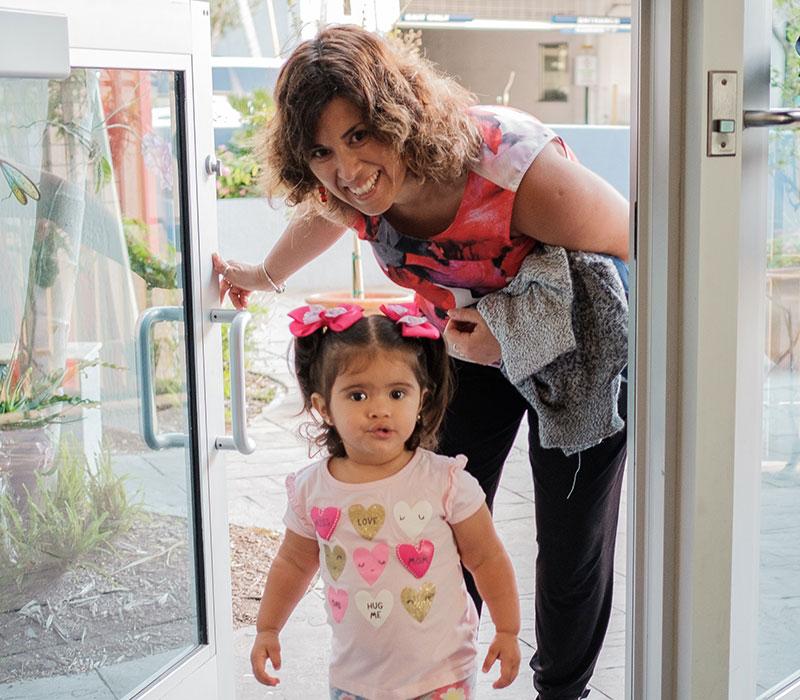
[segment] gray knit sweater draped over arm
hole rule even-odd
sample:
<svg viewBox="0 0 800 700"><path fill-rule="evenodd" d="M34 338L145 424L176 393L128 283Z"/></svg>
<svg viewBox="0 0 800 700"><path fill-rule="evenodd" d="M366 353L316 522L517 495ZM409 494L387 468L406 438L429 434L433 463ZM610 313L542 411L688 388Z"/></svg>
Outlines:
<svg viewBox="0 0 800 700"><path fill-rule="evenodd" d="M544 448L559 448L569 455L595 445L625 427L617 409L617 400L621 385L620 373L627 363L627 331L628 305L624 289L613 261L604 255L568 251L560 247L542 245L527 257L516 277L502 290L489 294L478 301L477 308L501 346L502 359L501 370L536 411L539 421L539 438Z"/></svg>

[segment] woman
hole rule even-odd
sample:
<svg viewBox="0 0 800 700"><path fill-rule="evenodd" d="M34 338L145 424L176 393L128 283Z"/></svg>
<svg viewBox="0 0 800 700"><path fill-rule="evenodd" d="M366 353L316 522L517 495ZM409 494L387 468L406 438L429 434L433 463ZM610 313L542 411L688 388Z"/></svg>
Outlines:
<svg viewBox="0 0 800 700"><path fill-rule="evenodd" d="M417 300L430 320L442 329L455 365L458 387L446 417L439 449L445 455L467 454L469 471L480 481L491 507L503 465L525 414L529 422L529 453L534 483L538 551L536 565L536 652L530 662L540 700L583 698L600 651L610 615L615 535L626 446L625 429L573 457L539 445L537 415L498 368L502 349L473 304L484 295L500 290L516 275L524 259L542 243L627 258L628 208L624 199L604 181L578 164L562 140L529 115L507 108L475 108L472 96L408 49L353 26L331 26L296 48L282 69L275 90L276 115L267 129L263 153L270 195L282 195L298 212L262 264L253 265L214 258L214 270L221 275L221 296L228 294L240 309L253 289L282 291L286 278L332 245L350 227L371 244L386 274L399 284L417 290ZM620 392L619 414L625 417L624 392Z"/></svg>

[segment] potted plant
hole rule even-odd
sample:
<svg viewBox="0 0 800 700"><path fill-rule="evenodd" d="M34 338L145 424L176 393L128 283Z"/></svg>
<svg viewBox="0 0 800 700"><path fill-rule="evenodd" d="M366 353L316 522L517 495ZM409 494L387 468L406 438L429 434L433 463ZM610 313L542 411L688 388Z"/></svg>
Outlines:
<svg viewBox="0 0 800 700"><path fill-rule="evenodd" d="M76 363L66 369L36 376L34 368L30 367L19 373L19 363L15 354L10 362L0 368L0 488L6 487L12 496L19 500L29 494L33 494L37 483L37 474L46 474L53 460L54 448L53 426L80 419L79 409L95 406L96 402L66 393L63 386L71 374L95 365L99 361L84 361Z"/></svg>
<svg viewBox="0 0 800 700"><path fill-rule="evenodd" d="M352 276L352 286L350 290L323 292L310 295L305 299L309 305L318 304L330 308L346 303L356 304L362 307L367 314L377 313L381 305L409 303L413 301L413 293L403 288L378 290L368 292L364 290L360 242L361 241L353 231Z"/></svg>

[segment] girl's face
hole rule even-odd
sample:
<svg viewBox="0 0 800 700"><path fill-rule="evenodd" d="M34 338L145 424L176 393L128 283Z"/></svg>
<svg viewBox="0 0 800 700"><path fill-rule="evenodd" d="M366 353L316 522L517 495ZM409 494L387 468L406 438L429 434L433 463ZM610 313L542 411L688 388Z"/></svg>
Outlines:
<svg viewBox="0 0 800 700"><path fill-rule="evenodd" d="M395 203L403 203L405 191L408 187L407 169L392 147L379 141L371 134L358 109L350 102L341 97L332 99L322 111L317 129L314 145L306 156L312 172L327 190L365 215L371 216L383 214Z"/></svg>
<svg viewBox="0 0 800 700"><path fill-rule="evenodd" d="M312 405L329 424L334 426L342 439L348 459L358 464L386 467L407 458L405 443L414 431L425 393L419 384L407 353L400 351L384 351L341 372L334 381L329 403L318 392L312 395Z"/></svg>

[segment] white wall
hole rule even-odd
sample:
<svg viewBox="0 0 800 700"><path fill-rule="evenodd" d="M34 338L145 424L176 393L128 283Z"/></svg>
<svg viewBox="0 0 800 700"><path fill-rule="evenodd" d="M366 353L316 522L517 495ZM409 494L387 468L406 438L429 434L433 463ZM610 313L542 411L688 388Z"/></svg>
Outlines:
<svg viewBox="0 0 800 700"><path fill-rule="evenodd" d="M264 198L243 198L217 201L219 242L220 253L223 257L253 263L261 261L280 236L288 221L288 214L285 208L272 209ZM346 290L351 287L352 234L348 233L325 254L296 273L286 284L294 291L311 292ZM384 274L376 263L370 244L362 243L362 259L365 290L372 291L397 288Z"/></svg>
<svg viewBox="0 0 800 700"><path fill-rule="evenodd" d="M516 74L510 93L509 105L528 111L546 123L584 123L585 88L571 86L569 100L564 103L539 101L540 89L539 43L569 43L569 76L572 81L574 74L574 56L580 53L583 45L594 46L598 61L598 86L589 88L589 124L628 124L630 107L631 43L628 32L597 34L570 34L557 31L507 30L476 30L427 28L422 30L422 46L426 57L475 93L482 103L495 104L513 70ZM616 110L612 105L612 96L616 96Z"/></svg>

